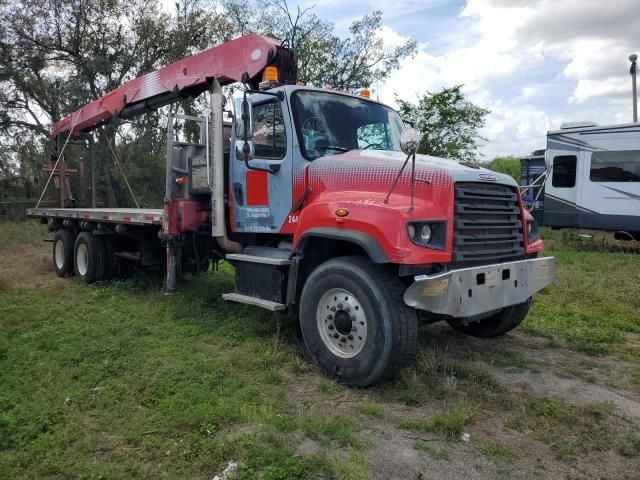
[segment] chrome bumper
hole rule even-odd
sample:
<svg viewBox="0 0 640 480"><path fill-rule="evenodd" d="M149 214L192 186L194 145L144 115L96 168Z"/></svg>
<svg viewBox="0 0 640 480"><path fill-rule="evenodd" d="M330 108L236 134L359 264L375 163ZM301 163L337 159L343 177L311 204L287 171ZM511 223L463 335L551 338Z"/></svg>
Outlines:
<svg viewBox="0 0 640 480"><path fill-rule="evenodd" d="M460 318L473 316L524 302L535 293L551 283L555 275L554 257L546 257L454 270L432 276L420 275L415 277L415 281L404 293L404 302L409 306L434 313Z"/></svg>

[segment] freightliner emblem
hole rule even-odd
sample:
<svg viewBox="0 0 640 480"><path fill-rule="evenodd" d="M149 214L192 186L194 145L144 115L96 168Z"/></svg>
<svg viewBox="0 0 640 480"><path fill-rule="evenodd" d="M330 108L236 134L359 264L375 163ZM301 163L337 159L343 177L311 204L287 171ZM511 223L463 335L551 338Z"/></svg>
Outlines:
<svg viewBox="0 0 640 480"><path fill-rule="evenodd" d="M487 181L496 181L497 179L496 175L491 173L480 172L479 174L478 172L478 177L480 180Z"/></svg>

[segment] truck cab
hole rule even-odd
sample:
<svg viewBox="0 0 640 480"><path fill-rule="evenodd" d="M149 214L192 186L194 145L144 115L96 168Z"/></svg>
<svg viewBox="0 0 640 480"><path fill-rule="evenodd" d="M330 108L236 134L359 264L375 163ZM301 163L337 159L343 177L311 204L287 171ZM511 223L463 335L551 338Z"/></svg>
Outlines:
<svg viewBox="0 0 640 480"><path fill-rule="evenodd" d="M407 329L400 345L375 353L379 359L389 355L388 367L393 373L415 347L416 309L433 321L443 320L464 333L481 337L496 336L516 327L526 315L532 294L547 285L553 277L553 258L536 258L543 245L532 217L524 210L516 182L510 177L452 160L414 154L413 174L402 168L410 156L403 152L404 124L396 110L365 96L302 86L285 86L236 100L231 142L229 204L232 238L245 245L241 254L226 255L236 267L236 292L224 298L274 309L290 309L299 313L303 335L313 357L332 375L357 386L371 383L371 364L355 374L352 359L360 356L368 340L357 332L368 324L362 310L388 311L390 331ZM362 285L337 288L340 281L347 285L356 278L373 290L354 294ZM383 302L392 292L387 304L365 307L363 302ZM323 288L325 277L337 279Z"/></svg>

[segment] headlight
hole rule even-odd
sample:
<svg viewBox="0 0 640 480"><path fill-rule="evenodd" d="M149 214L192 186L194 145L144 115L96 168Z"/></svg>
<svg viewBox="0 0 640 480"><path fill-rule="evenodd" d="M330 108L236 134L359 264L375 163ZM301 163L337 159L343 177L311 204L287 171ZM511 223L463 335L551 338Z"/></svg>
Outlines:
<svg viewBox="0 0 640 480"><path fill-rule="evenodd" d="M420 239L422 243L428 244L431 240L432 234L432 230L429 224L424 224L426 225L423 225L420 231Z"/></svg>
<svg viewBox="0 0 640 480"><path fill-rule="evenodd" d="M410 239L414 244L439 250L445 250L446 246L446 236L447 226L446 221L438 220L434 221L413 221L407 224L407 232Z"/></svg>

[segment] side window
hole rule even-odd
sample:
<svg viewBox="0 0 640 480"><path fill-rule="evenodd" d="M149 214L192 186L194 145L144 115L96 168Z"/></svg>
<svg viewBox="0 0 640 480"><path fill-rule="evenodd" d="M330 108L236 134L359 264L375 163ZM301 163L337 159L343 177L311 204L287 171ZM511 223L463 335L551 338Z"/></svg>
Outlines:
<svg viewBox="0 0 640 480"><path fill-rule="evenodd" d="M575 186L576 180L576 175L577 157L572 155L568 155L564 156L558 156L554 157L553 162L552 185L559 188L571 188Z"/></svg>
<svg viewBox="0 0 640 480"><path fill-rule="evenodd" d="M594 182L640 182L640 151L636 150L628 151L612 151L594 152L591 157L590 180Z"/></svg>
<svg viewBox="0 0 640 480"><path fill-rule="evenodd" d="M253 106L254 132L253 139L256 158L277 159L283 159L286 153L286 133L282 111L279 103L275 101L259 104Z"/></svg>

